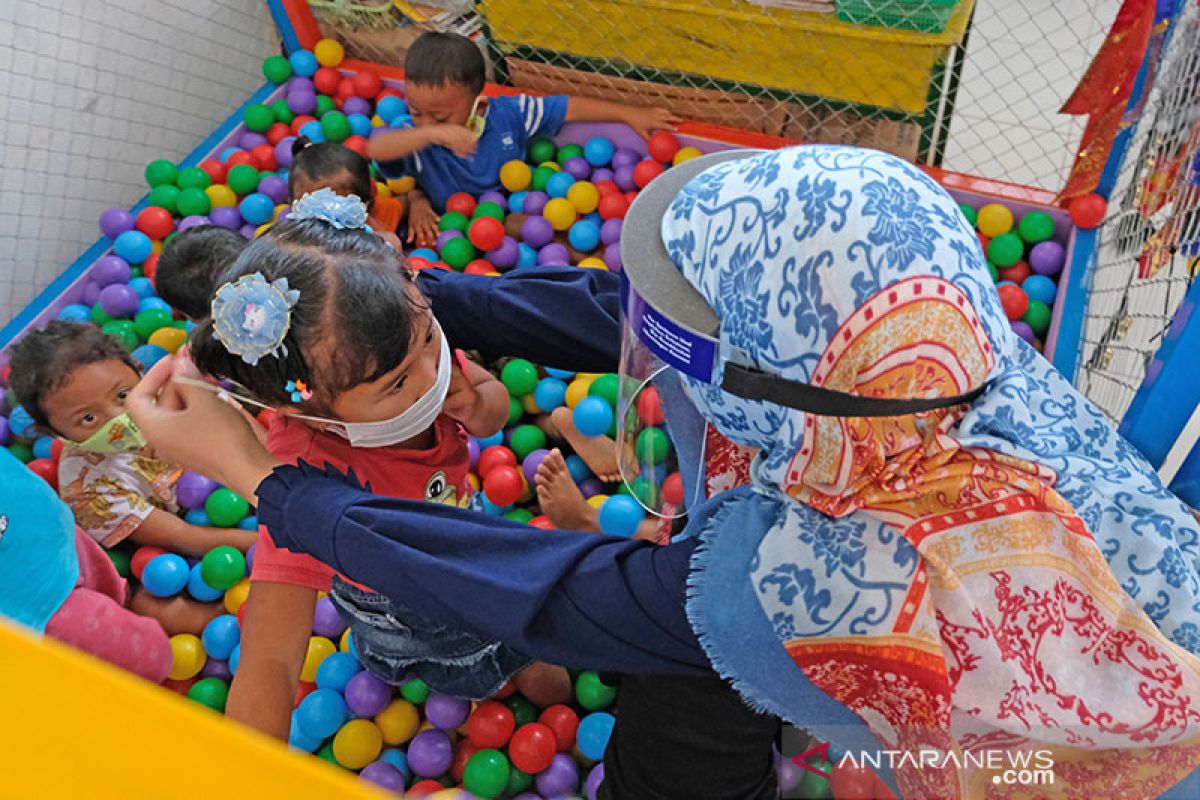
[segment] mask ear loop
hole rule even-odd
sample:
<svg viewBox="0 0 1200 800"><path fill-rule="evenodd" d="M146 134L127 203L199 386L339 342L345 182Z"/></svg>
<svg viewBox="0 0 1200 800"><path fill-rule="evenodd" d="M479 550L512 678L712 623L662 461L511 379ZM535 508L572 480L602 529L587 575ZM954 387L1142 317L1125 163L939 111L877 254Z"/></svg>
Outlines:
<svg viewBox="0 0 1200 800"><path fill-rule="evenodd" d="M480 139L486 128L486 122L487 104L485 96L479 95L474 102L465 127L471 132L475 139ZM484 115L479 115L478 112L481 101L484 103Z"/></svg>
<svg viewBox="0 0 1200 800"><path fill-rule="evenodd" d="M201 389L216 394L218 398L232 406L243 404L278 413L274 407L245 395L227 390L219 386L200 380L184 376L175 376L171 379L177 383ZM300 414L289 414L290 418L317 423L324 428L338 421Z"/></svg>

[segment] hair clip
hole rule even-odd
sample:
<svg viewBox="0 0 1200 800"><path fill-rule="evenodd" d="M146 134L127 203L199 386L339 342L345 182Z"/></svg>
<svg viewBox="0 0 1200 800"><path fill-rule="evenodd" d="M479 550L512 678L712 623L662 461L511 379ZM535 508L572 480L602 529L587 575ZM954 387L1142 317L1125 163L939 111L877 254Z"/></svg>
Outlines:
<svg viewBox="0 0 1200 800"><path fill-rule="evenodd" d="M311 392L303 381L295 380L289 380L285 385L285 391L290 393L290 398L292 402L297 404L303 401L307 401L313 396Z"/></svg>
<svg viewBox="0 0 1200 800"><path fill-rule="evenodd" d="M211 306L214 334L228 352L241 357L248 364L254 367L264 355L287 356L287 349L284 340L290 327L291 310L298 301L300 293L290 288L285 277L269 283L261 273L256 272L239 278L235 282L223 284L215 294Z"/></svg>
<svg viewBox="0 0 1200 800"><path fill-rule="evenodd" d="M356 196L345 196L339 195L329 188L323 188L313 192L306 194L294 202L288 218L292 220L316 219L327 223L339 229L363 229L370 231L366 224L368 214L366 204Z"/></svg>

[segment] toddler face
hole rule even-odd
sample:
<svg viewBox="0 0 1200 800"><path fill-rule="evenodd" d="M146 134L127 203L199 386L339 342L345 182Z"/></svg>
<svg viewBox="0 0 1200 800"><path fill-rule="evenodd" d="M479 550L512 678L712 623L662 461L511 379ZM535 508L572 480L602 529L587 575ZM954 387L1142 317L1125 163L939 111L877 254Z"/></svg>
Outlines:
<svg viewBox="0 0 1200 800"><path fill-rule="evenodd" d="M296 174L293 178L293 201L308 194L323 188L328 188L338 195L346 197L356 196L353 190L353 177L344 170L333 177L322 179L315 179L301 173ZM366 203L372 198L360 198Z"/></svg>
<svg viewBox="0 0 1200 800"><path fill-rule="evenodd" d="M45 397L42 406L53 428L64 437L75 442L84 442L99 428L113 418L123 413L125 400L129 392L139 381L139 375L126 364L118 360L105 360L78 367L70 372L63 384Z"/></svg>
<svg viewBox="0 0 1200 800"><path fill-rule="evenodd" d="M407 84L405 88L410 114L416 127L422 127L439 124L466 125L477 97L469 88L460 84L447 83L439 85L417 84Z"/></svg>

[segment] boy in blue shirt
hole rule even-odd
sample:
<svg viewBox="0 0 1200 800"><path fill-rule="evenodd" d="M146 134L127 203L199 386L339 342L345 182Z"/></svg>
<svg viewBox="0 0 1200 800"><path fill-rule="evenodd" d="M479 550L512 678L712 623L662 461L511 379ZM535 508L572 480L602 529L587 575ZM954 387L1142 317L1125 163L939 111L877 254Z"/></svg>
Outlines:
<svg viewBox="0 0 1200 800"><path fill-rule="evenodd" d="M479 49L468 39L457 34L429 32L417 39L407 53L405 65L405 89L414 127L372 137L367 154L379 163L384 176L413 175L419 188L409 195L408 239L420 246L432 246L438 234L438 217L450 195L463 191L475 196L500 188L499 169L507 161L524 159L529 140L536 136L554 136L565 121L606 121L626 123L644 137L656 129L673 130L679 119L663 109L630 107L591 98L559 96L545 97L522 95L487 98L481 96L485 83L485 64Z"/></svg>

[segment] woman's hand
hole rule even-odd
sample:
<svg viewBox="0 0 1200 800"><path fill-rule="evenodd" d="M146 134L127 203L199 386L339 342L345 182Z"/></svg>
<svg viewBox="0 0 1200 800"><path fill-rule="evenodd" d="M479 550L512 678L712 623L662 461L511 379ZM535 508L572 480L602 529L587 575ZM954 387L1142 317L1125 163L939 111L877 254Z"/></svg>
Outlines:
<svg viewBox="0 0 1200 800"><path fill-rule="evenodd" d="M269 455L240 411L211 391L175 381L174 376L198 381L202 377L188 359L164 358L155 365L132 391L126 401L126 408L159 458L205 475L224 484L252 502L259 484L279 462Z"/></svg>

